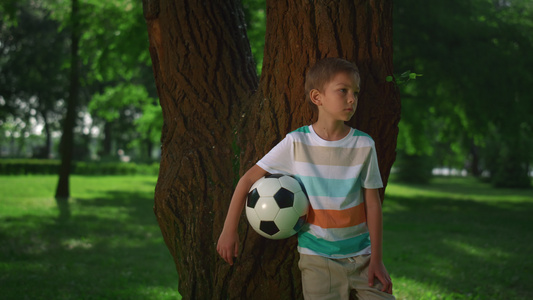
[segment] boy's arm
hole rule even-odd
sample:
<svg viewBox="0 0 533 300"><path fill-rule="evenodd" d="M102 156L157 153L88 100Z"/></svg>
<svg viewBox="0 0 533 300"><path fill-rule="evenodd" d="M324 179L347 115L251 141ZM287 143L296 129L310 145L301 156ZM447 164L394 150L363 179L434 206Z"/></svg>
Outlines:
<svg viewBox="0 0 533 300"><path fill-rule="evenodd" d="M240 217L242 213L250 187L259 179L264 176L267 172L257 165L255 165L247 171L240 179L234 191L224 225L223 229L218 241L217 247L217 251L224 260L231 265L233 264L233 258L237 257L239 245L239 239L237 230Z"/></svg>
<svg viewBox="0 0 533 300"><path fill-rule="evenodd" d="M383 234L382 213L381 203L379 195L378 189L364 189L364 193L367 218L367 225L368 225L371 243L371 256L368 271L368 278L370 287L374 285L374 278L376 278L382 283L383 287L382 291L392 294L392 283L389 275L382 261L382 238Z"/></svg>

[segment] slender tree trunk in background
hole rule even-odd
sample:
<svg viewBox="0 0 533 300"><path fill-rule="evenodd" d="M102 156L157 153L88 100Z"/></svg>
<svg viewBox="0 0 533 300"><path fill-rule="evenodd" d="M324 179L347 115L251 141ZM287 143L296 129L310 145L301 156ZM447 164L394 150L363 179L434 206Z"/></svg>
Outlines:
<svg viewBox="0 0 533 300"><path fill-rule="evenodd" d="M174 258L179 275L179 291L185 299L297 299L302 297L295 238L279 241L266 240L250 230L243 216L239 229L241 240L240 256L232 268L221 260L216 253L216 242L221 231L235 182L241 174L250 167L288 132L300 126L309 124L315 119L304 100L304 74L317 59L330 56L340 56L357 63L362 75L361 90L358 110L351 125L369 133L375 140L383 178L386 183L394 159L400 112L399 94L392 84L385 81L386 75L392 75L392 1L332 1L327 5L315 2L283 1L268 1L266 44L262 77L258 83L245 31L244 18L239 1L191 1L145 0L143 4L149 35L154 74L164 118L160 172L156 189L154 210L167 246Z"/></svg>
<svg viewBox="0 0 533 300"><path fill-rule="evenodd" d="M52 147L51 138L51 134L50 125L48 119L48 113L47 115L48 110L44 109L40 111L43 118L45 134L46 139L45 144L45 148L43 153L43 157L47 159L51 158L51 145Z"/></svg>
<svg viewBox="0 0 533 300"><path fill-rule="evenodd" d="M470 157L471 159L469 169L468 171L475 177L480 177L481 173L479 165L479 150L477 146L475 144L473 140L471 145L470 152Z"/></svg>
<svg viewBox="0 0 533 300"><path fill-rule="evenodd" d="M102 155L105 156L111 156L113 155L112 150L112 124L111 122L106 120L104 126L104 135L103 146Z"/></svg>
<svg viewBox="0 0 533 300"><path fill-rule="evenodd" d="M73 131L75 124L76 114L76 110L79 94L79 55L78 50L80 33L79 30L79 18L78 13L79 7L78 0L72 0L71 23L72 28L71 41L70 91L68 99L66 116L64 121L62 138L61 139L61 165L59 173L59 178L55 196L56 200L66 202L70 196L69 185L69 179L74 146Z"/></svg>
<svg viewBox="0 0 533 300"><path fill-rule="evenodd" d="M152 161L152 154L154 146L153 142L152 142L151 138L146 138L144 142L146 147L146 157L148 161ZM149 129L148 132L151 132L151 129ZM143 148L142 150L144 150Z"/></svg>

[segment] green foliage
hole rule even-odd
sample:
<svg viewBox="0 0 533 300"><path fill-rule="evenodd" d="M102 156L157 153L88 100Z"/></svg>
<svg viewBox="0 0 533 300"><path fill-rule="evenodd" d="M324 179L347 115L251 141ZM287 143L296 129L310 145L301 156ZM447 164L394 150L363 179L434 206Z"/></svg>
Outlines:
<svg viewBox="0 0 533 300"><path fill-rule="evenodd" d="M98 140L114 147L98 147L105 150L102 156L110 156L120 148L135 154L133 159L152 160L145 150L131 149L143 147L147 144L157 144L159 139L154 132L162 128L162 118L156 118L158 108L148 48L148 39L145 22L143 21L141 1L117 0L110 1L90 0L80 2L79 17L81 36L79 53L81 60L81 94L76 132L88 131L87 127L98 127L101 133L107 125L105 137ZM0 71L0 131L9 136L25 136L43 123L48 125L50 135L59 131L68 89L67 77L70 66L69 38L72 27L70 16L70 0L16 1L6 0L0 3L0 12L6 11L12 19L0 22ZM92 140L84 137L76 137L84 143L78 145L87 148L81 152L87 153ZM89 119L86 114L88 102L93 108ZM143 117L146 108L148 116Z"/></svg>
<svg viewBox="0 0 533 300"><path fill-rule="evenodd" d="M496 187L513 188L526 188L531 187L531 181L528 175L528 166L525 162L532 160L528 145L523 140L528 137L513 133L505 133L499 128L493 126L489 128L492 135L486 142L486 147L482 150L484 159L483 163L485 167L490 173L489 181Z"/></svg>
<svg viewBox="0 0 533 300"><path fill-rule="evenodd" d="M133 163L116 163L106 162L102 163L88 162L76 162L73 169L73 174L86 175L157 175L159 168L159 163L155 163L148 165L139 164Z"/></svg>
<svg viewBox="0 0 533 300"><path fill-rule="evenodd" d="M161 136L163 121L162 123L163 117L161 108L158 104L146 103L142 107L142 114L139 118L134 121L134 124L143 137L155 143L159 141Z"/></svg>
<svg viewBox="0 0 533 300"><path fill-rule="evenodd" d="M145 164L114 162L73 162L72 174L85 175L158 175L159 163ZM0 174L5 175L28 175L57 174L61 163L59 160L37 159L2 159L0 162Z"/></svg>
<svg viewBox="0 0 533 300"><path fill-rule="evenodd" d="M68 42L66 34L58 31L59 23L49 19L49 12L37 2L31 4L27 1L11 2L10 10L14 10L14 21L1 24L0 37L0 97L4 100L0 101L0 126L3 131L7 130L12 134L24 135L31 133L32 123L42 122L50 126L51 130L58 129L60 116L64 111L64 100L67 95L67 75L62 67L65 57L57 54L68 52Z"/></svg>
<svg viewBox="0 0 533 300"><path fill-rule="evenodd" d="M266 7L265 0L241 0L243 7L247 28L247 33L251 48L252 54L256 63L257 73L261 74L263 59L263 55L265 43L266 23Z"/></svg>
<svg viewBox="0 0 533 300"><path fill-rule="evenodd" d="M141 2L130 0L114 0L110 1L96 0L90 0L80 3L80 19L82 36L80 42L80 55L86 68L85 85L120 80L128 81L137 79L142 76L141 72L147 70L143 67L150 67L150 59L148 51L148 38L145 23L138 21L143 19ZM62 23L64 29L70 25L68 0L52 0L47 2L48 9L52 12L52 18Z"/></svg>
<svg viewBox="0 0 533 300"><path fill-rule="evenodd" d="M428 184L432 176L432 170L435 164L432 157L427 155L408 154L400 152L398 153L396 161L394 165L393 170L395 180L399 182L407 183Z"/></svg>
<svg viewBox="0 0 533 300"><path fill-rule="evenodd" d="M57 174L60 164L60 160L45 160L23 159L2 159L0 162L0 174L7 175L16 175L39 174Z"/></svg>
<svg viewBox="0 0 533 300"><path fill-rule="evenodd" d="M531 70L533 66L533 39L529 33L533 28L533 3L521 0L498 2L483 0L461 1L450 1L440 0L428 2L406 0L394 6L394 56L396 69L405 70L413 69L425 75L423 80L412 81L407 85L399 85L402 95L402 118L398 143L399 150L411 154L436 156L435 163L464 165L466 157L472 157L471 149L480 148L479 154L484 156L466 162L470 165L475 161L485 162L479 168L499 178L509 178L505 181L516 181L516 173L505 171L509 165L504 159L489 160L491 140L495 137L489 128L497 128L502 134L498 134L498 142L505 145L514 144L518 136L521 140L521 146L512 150L514 159L520 161L512 164L521 167L520 174L527 174L527 166L531 164L533 157L516 152L532 153L533 149L532 117L533 103L529 89L533 80ZM412 79L404 73L406 80Z"/></svg>
<svg viewBox="0 0 533 300"><path fill-rule="evenodd" d="M419 77L423 76L423 74L419 74L412 72L409 70L406 71L397 76L393 76L391 75L386 77L386 82L394 82L398 85L407 84L407 83L412 80L416 80L418 76Z"/></svg>
<svg viewBox="0 0 533 300"><path fill-rule="evenodd" d="M3 24L10 26L14 25L15 26L18 24L16 16L17 9L16 5L17 1L15 0L1 0L0 3L0 16L3 16L0 20L0 24L5 25ZM0 28L2 28L1 25Z"/></svg>
<svg viewBox="0 0 533 300"><path fill-rule="evenodd" d="M145 86L140 85L136 85L124 83L119 83L121 84L106 87L103 92L93 95L88 107L90 112L93 116L99 117L107 121L112 121L120 117L120 110L129 109L134 110L156 101L149 96Z"/></svg>
<svg viewBox="0 0 533 300"><path fill-rule="evenodd" d="M121 133L130 132L134 129L133 133L125 139L129 146L142 143L148 140L154 143L158 143L162 127L162 111L155 98L150 97L145 86L126 83L122 83L117 85L106 87L103 92L93 96L88 108L92 116L100 118L109 123L117 120L130 119L127 123L135 125L134 128L124 128Z"/></svg>

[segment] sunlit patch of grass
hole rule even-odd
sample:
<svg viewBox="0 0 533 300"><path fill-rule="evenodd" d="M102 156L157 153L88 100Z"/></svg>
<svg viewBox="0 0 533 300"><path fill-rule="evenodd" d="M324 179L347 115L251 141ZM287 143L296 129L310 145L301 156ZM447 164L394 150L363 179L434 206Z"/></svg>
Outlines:
<svg viewBox="0 0 533 300"><path fill-rule="evenodd" d="M498 248L478 247L467 242L454 240L443 240L443 244L444 243L457 250L458 253L463 252L463 255L489 260L492 259L510 259L514 253L503 252L502 249Z"/></svg>
<svg viewBox="0 0 533 300"><path fill-rule="evenodd" d="M501 204L506 204L516 202L531 201L533 196L533 189L498 189L494 188L488 183L482 182L477 179L469 177L436 177L431 180L432 183L427 185L405 184L396 183L392 180L387 187L387 191L392 193L396 196L402 196L434 197L441 198L446 197L451 199L464 200L481 201L489 203L494 202ZM501 201L503 197L505 201Z"/></svg>

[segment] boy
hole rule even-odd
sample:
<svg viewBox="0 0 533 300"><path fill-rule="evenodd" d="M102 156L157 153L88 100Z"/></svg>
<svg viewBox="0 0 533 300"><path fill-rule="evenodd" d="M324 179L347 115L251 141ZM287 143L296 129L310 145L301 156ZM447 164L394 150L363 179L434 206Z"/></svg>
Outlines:
<svg viewBox="0 0 533 300"><path fill-rule="evenodd" d="M354 64L340 58L327 58L316 63L309 71L306 77L305 88L308 101L318 109L318 120L314 124L302 127L290 133L239 180L232 198L222 233L216 249L223 259L231 265L238 252L239 242L237 227L249 189L253 183L268 173L280 173L294 175L303 183L308 193L311 206L306 224L298 234L299 267L302 273L303 294L305 299L348 299L350 290L355 289L359 299L396 299L392 295L392 283L382 261L382 213L378 190L383 186L378 167L374 142L368 135L344 124L354 115L357 106L360 80L358 69Z"/></svg>

